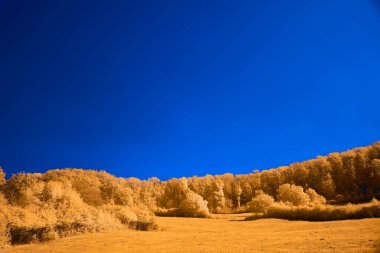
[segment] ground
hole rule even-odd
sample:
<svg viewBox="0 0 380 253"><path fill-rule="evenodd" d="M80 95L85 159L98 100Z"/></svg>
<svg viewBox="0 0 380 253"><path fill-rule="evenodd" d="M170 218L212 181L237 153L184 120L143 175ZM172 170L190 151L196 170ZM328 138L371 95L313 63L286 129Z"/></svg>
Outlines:
<svg viewBox="0 0 380 253"><path fill-rule="evenodd" d="M147 232L139 231L118 231L102 233L87 234L69 237L45 243L10 247L4 251L8 253L19 253L23 252L38 253L51 252L55 253L92 252L96 253L127 252L346 252L380 252L380 218L324 222L291 221L276 219L265 219L253 221L241 221L246 214L233 215L216 215L211 219L156 217L160 230Z"/></svg>

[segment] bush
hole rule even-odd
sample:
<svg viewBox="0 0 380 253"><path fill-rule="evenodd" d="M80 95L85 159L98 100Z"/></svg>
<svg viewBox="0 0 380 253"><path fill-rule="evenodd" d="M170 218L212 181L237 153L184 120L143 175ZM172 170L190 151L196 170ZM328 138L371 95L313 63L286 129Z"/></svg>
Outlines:
<svg viewBox="0 0 380 253"><path fill-rule="evenodd" d="M260 194L253 198L248 204L248 210L254 213L266 213L268 209L272 206L274 202L274 198L273 197L269 195L264 193L260 193Z"/></svg>
<svg viewBox="0 0 380 253"><path fill-rule="evenodd" d="M322 196L317 193L316 191L311 188L308 188L306 191L306 193L309 197L310 201L314 204L324 204L326 203L326 199Z"/></svg>
<svg viewBox="0 0 380 253"><path fill-rule="evenodd" d="M323 205L322 204L311 206L298 206L300 207L286 205L281 203L275 204L269 209L267 213L259 215L254 215L246 218L249 220L263 218L275 218L291 220L321 221L343 220L348 219L375 218L380 218L380 204L376 201L372 201L371 203L365 204L360 204L356 205L348 204L343 206Z"/></svg>
<svg viewBox="0 0 380 253"><path fill-rule="evenodd" d="M0 193L0 249L4 247L9 241L9 237L7 225L8 225L8 216L9 212L7 202L2 193Z"/></svg>
<svg viewBox="0 0 380 253"><path fill-rule="evenodd" d="M36 242L43 242L78 233L103 231L115 229L130 228L140 230L150 230L156 227L152 214L145 205L132 199L132 190L119 180L106 173L101 172L77 170L57 170L41 174L30 174L20 173L11 177L0 190L0 248L9 243L14 244L20 244ZM76 189L80 189L80 193Z"/></svg>
<svg viewBox="0 0 380 253"><path fill-rule="evenodd" d="M100 186L101 194L101 195L103 199L106 203L110 203L118 205L127 206L133 206L132 190L128 188L124 187L123 187L119 184L115 184L115 183L111 181L106 181L108 182L104 183Z"/></svg>
<svg viewBox="0 0 380 253"><path fill-rule="evenodd" d="M104 207L107 212L113 213L118 220L124 225L128 226L129 227L133 227L133 225L136 221L137 223L138 218L135 212L128 207L119 206L115 206L109 205L111 206L106 206Z"/></svg>
<svg viewBox="0 0 380 253"><path fill-rule="evenodd" d="M138 209L135 211L137 215L137 220L134 227L131 227L137 230L148 231L157 229L158 227L154 220L154 215L147 209Z"/></svg>
<svg viewBox="0 0 380 253"><path fill-rule="evenodd" d="M27 227L23 226L19 227L15 226L10 228L10 232L11 240L12 245L21 244L25 244L33 242L44 242L58 238L58 234L54 230L54 228L46 227Z"/></svg>
<svg viewBox="0 0 380 253"><path fill-rule="evenodd" d="M171 217L194 217L205 218L210 216L209 210L207 206L207 201L203 200L203 198L199 195L195 193L190 190L188 190L188 191L185 195L178 208L167 208L169 209L157 208L156 212L154 213L158 216Z"/></svg>
<svg viewBox="0 0 380 253"><path fill-rule="evenodd" d="M159 198L158 201L161 207L169 209L174 208L178 208L183 199L187 196L186 195L190 190L188 187L188 183L186 178L182 178L178 179L173 178L165 182L163 186L163 192Z"/></svg>
<svg viewBox="0 0 380 253"><path fill-rule="evenodd" d="M305 205L310 201L309 195L304 192L302 187L291 184L284 184L279 187L278 191L277 200L286 203L296 206L300 206Z"/></svg>
<svg viewBox="0 0 380 253"><path fill-rule="evenodd" d="M178 214L181 216L192 217L207 217L211 214L209 214L209 210L207 206L207 201L203 200L203 198L199 195L191 191L190 191L185 195L185 199L180 203L178 210Z"/></svg>

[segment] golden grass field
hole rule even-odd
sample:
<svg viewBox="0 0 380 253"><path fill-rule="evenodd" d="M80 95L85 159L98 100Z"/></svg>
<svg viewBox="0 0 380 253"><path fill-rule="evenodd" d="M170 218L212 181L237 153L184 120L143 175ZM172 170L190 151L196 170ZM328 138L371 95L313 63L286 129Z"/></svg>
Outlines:
<svg viewBox="0 0 380 253"><path fill-rule="evenodd" d="M166 217L157 217L156 220L159 226L159 230L146 232L140 231L118 231L103 233L86 234L69 237L45 243L9 247L3 251L9 253L19 253L23 252L34 253L50 252L57 253L90 252L108 253L113 252L237 252L380 252L380 218L323 222L290 221L277 219L264 219L252 221L242 221L248 214L228 214L224 215L215 215L210 219Z"/></svg>

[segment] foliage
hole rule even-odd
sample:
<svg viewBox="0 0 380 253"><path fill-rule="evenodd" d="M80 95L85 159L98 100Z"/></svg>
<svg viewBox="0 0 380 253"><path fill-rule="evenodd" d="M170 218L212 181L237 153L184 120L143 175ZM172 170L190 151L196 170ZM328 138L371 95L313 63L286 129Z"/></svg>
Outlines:
<svg viewBox="0 0 380 253"><path fill-rule="evenodd" d="M371 203L365 204L361 204L355 205L349 204L342 206L325 205L321 204L309 206L291 206L280 203L274 204L266 213L260 214L256 214L247 218L247 220L250 220L262 218L276 218L292 220L320 221L325 221L340 220L351 219L374 218L380 218L380 203L377 201L372 201Z"/></svg>
<svg viewBox="0 0 380 253"><path fill-rule="evenodd" d="M299 206L306 205L310 200L309 195L305 193L302 187L290 184L284 184L279 187L278 191L277 200L282 202L291 204L295 206Z"/></svg>
<svg viewBox="0 0 380 253"><path fill-rule="evenodd" d="M164 188L163 193L159 201L163 208L158 208L155 213L162 216L174 216L197 217L209 217L209 210L207 206L207 202L202 197L191 190L188 186L188 182L186 178L182 178L180 179L172 179L164 183Z"/></svg>
<svg viewBox="0 0 380 253"><path fill-rule="evenodd" d="M17 244L51 240L73 234L127 228L146 230L155 229L153 214L144 204L140 203L138 198L134 199L134 193L124 182L104 172L66 169L51 171L44 174L30 174L22 173L11 176L2 187L0 194L0 247L8 243ZM93 193L87 189L94 189Z"/></svg>
<svg viewBox="0 0 380 253"><path fill-rule="evenodd" d="M254 213L266 213L268 209L272 206L274 202L274 198L271 196L267 194L263 193L259 193L258 195L251 200L248 204L249 208L248 210Z"/></svg>
<svg viewBox="0 0 380 253"><path fill-rule="evenodd" d="M207 201L203 200L203 198L199 195L191 191L189 191L185 196L185 197L180 204L178 209L178 213L180 216L195 217L207 217L211 214L209 214L209 210L207 206Z"/></svg>
<svg viewBox="0 0 380 253"><path fill-rule="evenodd" d="M157 178L142 180L135 178L117 178L103 171L72 169L51 170L41 174L18 173L6 180L4 171L0 168L0 247L8 243L16 244L37 241L44 241L78 233L127 228L147 230L155 228L153 214L171 216L208 217L210 212L217 213L240 212L246 210L257 213L261 217L282 217L291 219L322 220L362 217L378 217L378 205L364 206L359 208L350 206L338 207L326 204L360 201L369 201L372 197L380 197L380 141L370 146L354 149L340 153L333 153L303 162L298 162L285 166L260 172L256 170L249 174L235 175L228 173L222 175L185 178L174 178L167 181L161 181ZM272 197L276 197L277 203Z"/></svg>
<svg viewBox="0 0 380 253"><path fill-rule="evenodd" d="M322 196L317 193L314 189L310 188L309 188L304 192L309 196L310 202L311 202L315 204L324 204L326 203L326 199Z"/></svg>
<svg viewBox="0 0 380 253"><path fill-rule="evenodd" d="M0 186L4 185L6 181L5 178L5 174L1 166L0 167Z"/></svg>

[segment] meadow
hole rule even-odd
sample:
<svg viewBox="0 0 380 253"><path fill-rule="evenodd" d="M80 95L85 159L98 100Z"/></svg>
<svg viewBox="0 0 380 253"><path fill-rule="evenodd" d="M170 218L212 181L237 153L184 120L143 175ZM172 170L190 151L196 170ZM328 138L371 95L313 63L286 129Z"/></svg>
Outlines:
<svg viewBox="0 0 380 253"><path fill-rule="evenodd" d="M96 253L113 252L250 252L380 252L380 218L322 222L292 221L277 219L263 219L252 221L243 221L249 214L217 214L208 219L171 217L156 217L156 221L160 228L155 231L140 231L126 230L98 233L83 234L49 242L9 247L5 249L3 253L44 253L48 252L61 253L88 252Z"/></svg>
<svg viewBox="0 0 380 253"><path fill-rule="evenodd" d="M0 167L0 250L8 252L104 252L177 252L179 248L183 252L266 252L313 252L329 251L334 252L379 252L380 235L380 141L372 145L326 156L265 171L236 175L229 173L214 176L174 178L164 181L154 177L144 181L137 178L120 178L103 171L76 169L62 169L50 170L44 173L20 173L12 175L8 178Z"/></svg>

